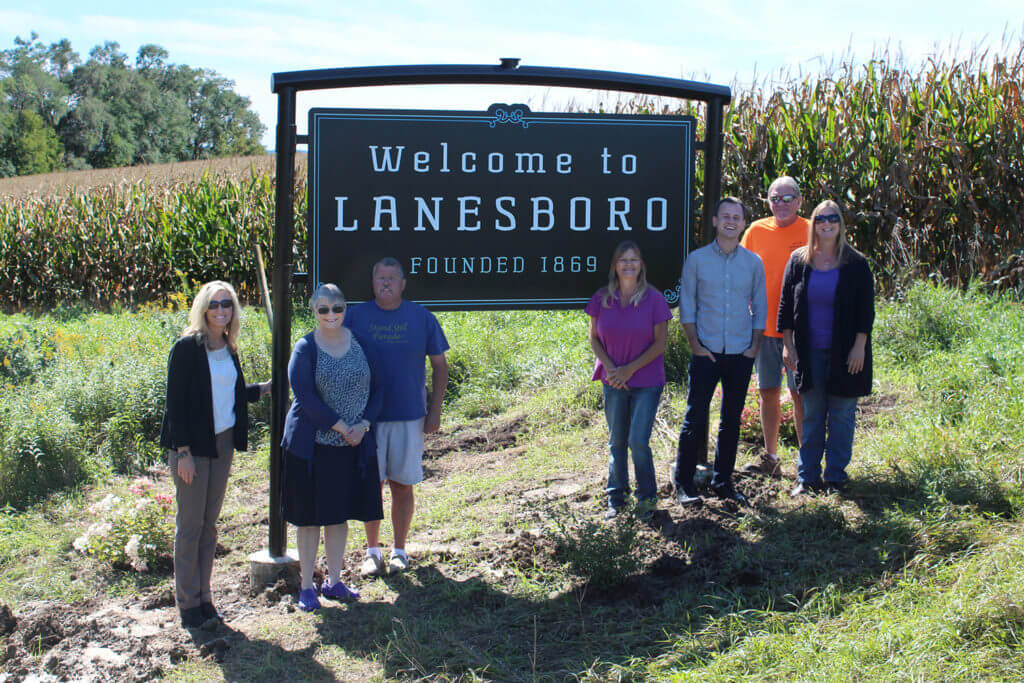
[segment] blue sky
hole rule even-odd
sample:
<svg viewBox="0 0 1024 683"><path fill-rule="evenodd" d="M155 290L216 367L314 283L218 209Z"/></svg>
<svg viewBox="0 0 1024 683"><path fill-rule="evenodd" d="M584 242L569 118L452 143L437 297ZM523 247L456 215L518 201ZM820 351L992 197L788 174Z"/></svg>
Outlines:
<svg viewBox="0 0 1024 683"><path fill-rule="evenodd" d="M738 0L695 2L636 0L632 2L525 0L497 2L398 0L383 2L232 0L152 2L36 0L28 4L4 0L0 8L0 48L11 48L15 36L27 37L34 29L47 44L66 37L84 59L93 46L112 39L132 58L141 44L156 43L169 51L172 62L210 68L235 81L238 92L249 97L268 130L263 142L270 147L277 103L269 88L271 74L278 71L365 65L445 63L490 64L505 56L521 57L524 65L593 68L702 80L743 87L756 75L817 71L849 50L860 61L885 48L898 48L913 63L937 51L968 50L978 43L999 51L1006 33L1019 40L1024 22L1024 2L1017 0L932 1L864 0L860 3L782 2ZM478 109L494 102L523 101L540 110L573 97L588 104L601 95L577 91L485 86L420 86L364 89L299 95L299 130L304 133L306 108L317 106Z"/></svg>

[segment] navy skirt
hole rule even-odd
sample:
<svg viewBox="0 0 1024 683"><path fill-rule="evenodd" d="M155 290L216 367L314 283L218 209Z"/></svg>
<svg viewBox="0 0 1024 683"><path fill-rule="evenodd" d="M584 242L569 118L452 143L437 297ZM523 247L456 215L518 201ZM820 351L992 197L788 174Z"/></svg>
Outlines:
<svg viewBox="0 0 1024 683"><path fill-rule="evenodd" d="M295 526L326 526L343 523L349 520L374 521L383 519L381 488L376 453L376 444L371 430L358 446L337 447L315 443L312 464L286 451L282 486L284 519ZM360 473L359 461L361 454L365 459L365 466Z"/></svg>

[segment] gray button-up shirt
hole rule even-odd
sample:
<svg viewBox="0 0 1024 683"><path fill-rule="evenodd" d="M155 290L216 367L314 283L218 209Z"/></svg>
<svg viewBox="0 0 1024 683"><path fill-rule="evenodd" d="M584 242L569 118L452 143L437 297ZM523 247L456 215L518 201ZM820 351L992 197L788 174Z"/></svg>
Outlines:
<svg viewBox="0 0 1024 683"><path fill-rule="evenodd" d="M681 323L696 323L698 340L713 353L739 354L751 346L752 331L765 329L767 312L764 268L760 256L739 245L729 254L723 253L716 240L688 254L682 269L679 312Z"/></svg>

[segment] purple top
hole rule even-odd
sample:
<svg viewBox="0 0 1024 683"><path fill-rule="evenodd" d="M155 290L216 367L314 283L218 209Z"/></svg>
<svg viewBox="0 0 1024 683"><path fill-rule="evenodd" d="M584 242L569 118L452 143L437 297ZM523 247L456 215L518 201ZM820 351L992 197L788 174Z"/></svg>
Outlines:
<svg viewBox="0 0 1024 683"><path fill-rule="evenodd" d="M628 305L622 308L618 297L611 298L607 308L602 305L602 297L606 290L602 288L592 297L584 311L595 320L598 337L612 361L618 366L627 364L642 355L654 341L654 325L672 319L672 314L662 294L649 286L638 306ZM638 370L628 381L627 386L635 388L665 385L664 357L663 353ZM601 362L597 359L592 379L604 381L605 370Z"/></svg>
<svg viewBox="0 0 1024 683"><path fill-rule="evenodd" d="M809 338L810 349L828 349L832 348L833 318L836 292L839 276L839 267L824 271L812 270L810 276L808 286Z"/></svg>

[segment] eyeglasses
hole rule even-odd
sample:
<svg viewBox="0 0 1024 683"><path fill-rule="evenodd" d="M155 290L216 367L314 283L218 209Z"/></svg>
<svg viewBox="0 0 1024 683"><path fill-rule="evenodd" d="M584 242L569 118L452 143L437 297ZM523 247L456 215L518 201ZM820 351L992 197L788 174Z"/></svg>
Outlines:
<svg viewBox="0 0 1024 683"><path fill-rule="evenodd" d="M788 204L794 201L797 197L796 195L790 194L784 195L773 195L768 198L771 203L777 203Z"/></svg>
<svg viewBox="0 0 1024 683"><path fill-rule="evenodd" d="M317 308L316 311L319 315L325 315L330 312L337 313L344 313L347 307L343 305L335 305L331 307L324 306Z"/></svg>
<svg viewBox="0 0 1024 683"><path fill-rule="evenodd" d="M234 304L232 299L224 299L222 300L211 300L208 304L208 310L217 310L218 308L222 308L226 310L232 309Z"/></svg>
<svg viewBox="0 0 1024 683"><path fill-rule="evenodd" d="M840 220L840 216L837 214L819 215L821 214L815 216L814 221L816 223L824 223L826 222L835 224L839 224Z"/></svg>

